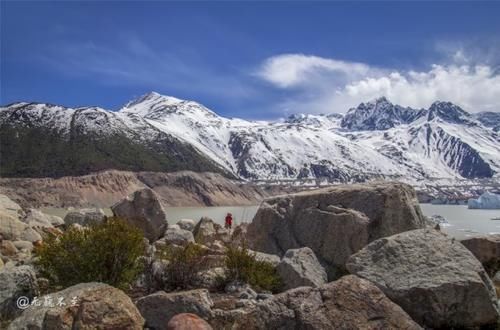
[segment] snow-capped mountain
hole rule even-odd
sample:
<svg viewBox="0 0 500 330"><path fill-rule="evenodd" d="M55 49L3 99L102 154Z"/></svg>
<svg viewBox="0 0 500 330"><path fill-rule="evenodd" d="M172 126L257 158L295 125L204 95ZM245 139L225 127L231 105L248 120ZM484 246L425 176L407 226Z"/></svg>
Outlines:
<svg viewBox="0 0 500 330"><path fill-rule="evenodd" d="M500 137L490 122L496 120L494 115L484 116L472 115L450 102L436 102L428 109L413 109L394 105L384 98L361 104L347 112L345 116L337 114L321 115L294 115L280 122L251 121L222 117L199 103L154 93L150 93L128 103L117 112L92 107L72 109L46 104L16 103L0 109L0 127L16 128L14 133L18 135L29 128L40 127L57 133L60 139L70 140L75 136L92 136L92 141L105 138L107 145L118 136L127 138L130 143L138 144L148 161L141 166L164 171L172 170L171 166L165 166L165 160L153 157L168 157L169 161L176 160L175 166L201 170L215 170L247 180L304 180L317 179L331 182L344 181L358 181L373 178L388 178L409 180L414 182L439 179L452 180L499 177L500 169ZM2 134L2 144L18 140ZM132 165L141 167L136 161Z"/></svg>

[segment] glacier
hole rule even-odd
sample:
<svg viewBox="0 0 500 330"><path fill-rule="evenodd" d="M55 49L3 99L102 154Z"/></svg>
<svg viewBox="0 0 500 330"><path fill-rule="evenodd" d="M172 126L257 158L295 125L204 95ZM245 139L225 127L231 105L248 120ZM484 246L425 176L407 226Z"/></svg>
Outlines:
<svg viewBox="0 0 500 330"><path fill-rule="evenodd" d="M468 208L471 209L500 209L500 195L488 192L484 192L478 199L469 199L468 202Z"/></svg>

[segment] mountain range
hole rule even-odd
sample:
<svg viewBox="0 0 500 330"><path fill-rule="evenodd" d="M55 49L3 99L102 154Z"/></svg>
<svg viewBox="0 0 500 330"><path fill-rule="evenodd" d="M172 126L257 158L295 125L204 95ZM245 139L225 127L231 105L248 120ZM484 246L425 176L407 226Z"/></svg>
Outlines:
<svg viewBox="0 0 500 330"><path fill-rule="evenodd" d="M449 102L436 101L427 109L415 109L396 105L382 97L350 109L343 115L336 113L326 115L296 114L283 121L254 121L223 117L197 102L178 99L152 92L128 103L118 111L110 111L96 107L69 108L58 105L20 102L0 107L0 177L59 177L69 175L81 175L107 169L168 172L182 170L202 172L218 172L228 177L254 181L317 180L328 182L349 182L380 178L402 179L406 181L421 182L436 180L469 180L485 178L500 179L500 112L470 113Z"/></svg>

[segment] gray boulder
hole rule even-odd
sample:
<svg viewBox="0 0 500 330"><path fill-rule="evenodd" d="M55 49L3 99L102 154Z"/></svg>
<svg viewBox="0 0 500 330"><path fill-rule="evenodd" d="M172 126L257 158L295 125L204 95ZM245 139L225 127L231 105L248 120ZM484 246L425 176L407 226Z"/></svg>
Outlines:
<svg viewBox="0 0 500 330"><path fill-rule="evenodd" d="M406 232L375 241L351 257L347 263L347 269L352 273L369 280L378 286L389 298L400 306L419 324L433 328L466 328L494 324L499 316L495 292L492 284L480 262L460 243L433 229L420 229Z"/></svg>
<svg viewBox="0 0 500 330"><path fill-rule="evenodd" d="M355 276L351 275L340 278L340 280L323 285L317 288L305 287L293 289L259 302L258 304L239 313L215 313L211 323L214 328L222 328L230 323L231 329L243 329L247 330L260 329L319 329L422 329L402 309L390 300L373 284Z"/></svg>
<svg viewBox="0 0 500 330"><path fill-rule="evenodd" d="M287 290L302 286L306 286L317 287L326 283L327 281L327 276L326 272L319 262L311 248L305 247L304 248L288 250L277 267L277 270L284 283L284 289Z"/></svg>
<svg viewBox="0 0 500 330"><path fill-rule="evenodd" d="M347 258L373 240L404 231L425 227L426 221L419 207L415 192L409 185L397 183L362 184L338 186L271 198L264 201L247 230L247 236L250 247L254 250L282 256L287 250L306 246L312 249L322 263L328 266L329 278L336 278L335 270L343 270Z"/></svg>
<svg viewBox="0 0 500 330"><path fill-rule="evenodd" d="M194 220L190 219L180 219L176 224L182 229L187 230L192 232L196 224Z"/></svg>
<svg viewBox="0 0 500 330"><path fill-rule="evenodd" d="M60 217L46 214L36 209L28 209L25 217L21 220L25 223L31 226L47 227L60 226L65 224L64 220Z"/></svg>
<svg viewBox="0 0 500 330"><path fill-rule="evenodd" d="M165 211L161 203L159 198L155 192L148 188L147 188L136 191L131 195L115 204L111 208L115 216L122 218L143 231L146 238L151 242L153 242L161 237L164 233L168 226L168 224Z"/></svg>
<svg viewBox="0 0 500 330"><path fill-rule="evenodd" d="M38 299L43 305L48 297L54 306L30 306L16 319L9 326L8 330L25 329L119 329L143 330L144 320L131 300L123 291L102 283L82 283L40 298ZM60 299L63 305L57 305Z"/></svg>
<svg viewBox="0 0 500 330"><path fill-rule="evenodd" d="M197 243L204 244L210 243L216 240L217 231L216 230L216 225L213 220L207 217L202 217L195 226L193 230L193 234Z"/></svg>
<svg viewBox="0 0 500 330"><path fill-rule="evenodd" d="M6 195L0 194L0 212L9 215L14 218L18 220L24 216L24 212L21 207L20 205L13 201L8 197Z"/></svg>
<svg viewBox="0 0 500 330"><path fill-rule="evenodd" d="M161 291L155 293L138 299L136 303L138 309L146 321L146 327L160 330L167 329L167 325L170 319L177 314L184 313L193 313L205 319L211 317L211 308L213 304L207 289L199 289L197 290L186 291L175 293L168 293Z"/></svg>
<svg viewBox="0 0 500 330"><path fill-rule="evenodd" d="M281 259L279 256L256 251L249 250L249 254L250 253L254 255L256 260L267 262L273 265L273 266L277 266L280 263Z"/></svg>
<svg viewBox="0 0 500 330"><path fill-rule="evenodd" d="M172 225L167 228L167 229L163 238L161 238L167 242L167 243L172 244L183 246L184 246L190 243L194 243L195 241L192 232L184 229L182 229L177 225Z"/></svg>
<svg viewBox="0 0 500 330"><path fill-rule="evenodd" d="M34 270L29 266L21 266L17 267L5 267L0 272L0 319L6 319L4 320L12 319L21 313L22 309L18 308L16 304L18 298L24 296L30 301L39 294L39 288Z"/></svg>
<svg viewBox="0 0 500 330"><path fill-rule="evenodd" d="M463 239L461 242L483 265L486 269L490 275L494 275L498 271L500 267L500 234L495 234L493 235L487 235Z"/></svg>
<svg viewBox="0 0 500 330"><path fill-rule="evenodd" d="M19 240L28 241L33 243L34 242L40 241L42 240L42 236L34 229L32 227L29 227L25 228L19 237Z"/></svg>
<svg viewBox="0 0 500 330"><path fill-rule="evenodd" d="M17 240L20 238L23 231L29 227L27 225L8 213L4 213L0 209L0 239L7 240Z"/></svg>
<svg viewBox="0 0 500 330"><path fill-rule="evenodd" d="M106 218L106 216L103 210L98 208L93 209L92 207L88 209L81 209L76 211L72 211L66 214L65 219L64 217L64 222L66 226L70 226L76 224L83 226L88 226L92 224L102 223Z"/></svg>

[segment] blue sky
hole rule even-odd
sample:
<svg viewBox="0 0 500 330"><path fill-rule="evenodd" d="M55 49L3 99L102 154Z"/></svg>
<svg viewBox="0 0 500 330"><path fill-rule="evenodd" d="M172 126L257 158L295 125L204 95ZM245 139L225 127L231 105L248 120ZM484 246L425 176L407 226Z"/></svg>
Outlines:
<svg viewBox="0 0 500 330"><path fill-rule="evenodd" d="M469 111L500 111L500 2L194 2L17 2L1 1L1 104L19 101L40 101L72 106L95 105L114 110L129 100L151 91L200 102L222 115L257 119L278 118L297 112L313 113L343 112L360 102L384 95L396 103L417 107L426 107L436 99L445 99L459 104Z"/></svg>

